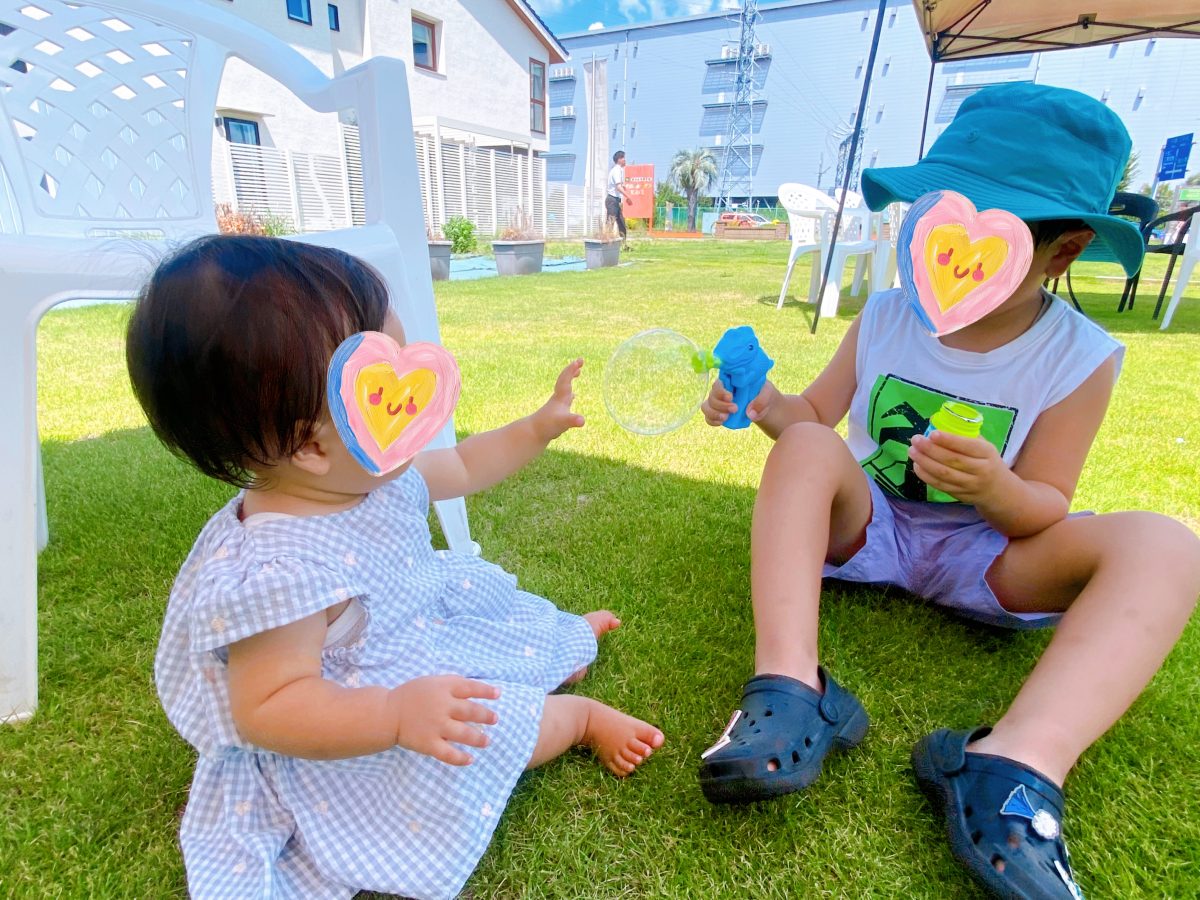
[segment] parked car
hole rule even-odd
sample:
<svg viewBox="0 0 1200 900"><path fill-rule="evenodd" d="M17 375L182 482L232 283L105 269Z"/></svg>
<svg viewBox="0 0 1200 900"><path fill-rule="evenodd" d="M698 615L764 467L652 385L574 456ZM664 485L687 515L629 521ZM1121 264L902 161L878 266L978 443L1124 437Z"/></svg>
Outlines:
<svg viewBox="0 0 1200 900"><path fill-rule="evenodd" d="M771 224L769 220L759 214L743 212L725 212L720 215L717 221L728 226L750 227L754 227Z"/></svg>

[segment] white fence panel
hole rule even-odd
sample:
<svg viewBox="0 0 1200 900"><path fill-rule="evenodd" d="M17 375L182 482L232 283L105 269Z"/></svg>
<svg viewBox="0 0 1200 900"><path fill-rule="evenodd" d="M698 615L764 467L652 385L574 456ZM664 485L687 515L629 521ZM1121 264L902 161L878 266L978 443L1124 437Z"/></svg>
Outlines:
<svg viewBox="0 0 1200 900"><path fill-rule="evenodd" d="M578 236L587 230L580 197L572 196L565 185L547 185L545 160L526 154L474 147L462 142L443 140L440 145L429 134L414 134L424 218L431 230L440 230L450 217L464 216L474 223L481 238L496 234L513 225L521 211L534 229L550 236ZM240 211L281 217L303 232L327 230L365 223L365 202L358 128L342 124L342 156L330 156L281 151L277 149L215 141L213 160L213 193L215 203L227 202Z"/></svg>

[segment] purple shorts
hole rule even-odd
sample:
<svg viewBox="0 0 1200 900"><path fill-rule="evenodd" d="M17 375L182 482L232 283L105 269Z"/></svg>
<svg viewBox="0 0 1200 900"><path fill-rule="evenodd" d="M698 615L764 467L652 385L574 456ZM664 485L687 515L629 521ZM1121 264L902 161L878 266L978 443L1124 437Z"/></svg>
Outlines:
<svg viewBox="0 0 1200 900"><path fill-rule="evenodd" d="M842 566L825 563L823 577L865 584L890 584L952 610L960 615L995 626L1013 629L1041 628L1056 625L1062 615L1053 613L1013 613L1004 609L985 580L990 566L1008 545L1008 538L987 524L972 505L910 501L889 496L869 477L873 508L864 546Z"/></svg>

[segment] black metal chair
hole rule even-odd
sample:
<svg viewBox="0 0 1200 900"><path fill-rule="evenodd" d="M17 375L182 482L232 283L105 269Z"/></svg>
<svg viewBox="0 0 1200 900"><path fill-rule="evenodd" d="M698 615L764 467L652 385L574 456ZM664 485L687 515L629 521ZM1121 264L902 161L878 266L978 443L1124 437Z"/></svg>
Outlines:
<svg viewBox="0 0 1200 900"><path fill-rule="evenodd" d="M1141 194L1125 192L1117 192L1109 208L1109 214L1134 220L1146 241L1157 220L1159 209L1157 202L1151 197ZM1076 261L1118 263L1118 259L1104 243L1093 241L1083 252ZM1123 312L1127 305L1132 308L1133 298L1137 288L1139 272L1132 277L1127 277L1118 310ZM1078 311L1082 309L1073 291L1070 269L1066 274L1067 290L1070 298ZM1057 290L1057 278L1053 289Z"/></svg>
<svg viewBox="0 0 1200 900"><path fill-rule="evenodd" d="M1170 258L1165 276L1161 286L1152 318L1157 321L1177 259L1185 252L1187 236L1196 214L1200 210L1200 206L1191 206L1162 216L1150 223L1146 230L1147 254L1169 254ZM1181 223L1176 229L1164 229L1164 237L1170 241L1154 245L1149 244L1152 233L1160 227L1169 225L1175 222ZM1134 298L1131 294L1128 307L1132 308Z"/></svg>

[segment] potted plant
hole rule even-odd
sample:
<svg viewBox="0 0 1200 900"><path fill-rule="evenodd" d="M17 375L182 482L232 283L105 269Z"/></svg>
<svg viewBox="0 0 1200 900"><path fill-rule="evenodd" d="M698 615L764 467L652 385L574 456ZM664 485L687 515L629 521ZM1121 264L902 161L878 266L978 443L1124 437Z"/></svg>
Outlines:
<svg viewBox="0 0 1200 900"><path fill-rule="evenodd" d="M498 275L534 274L541 271L544 253L544 236L536 230L528 216L522 208L518 207L508 227L501 232L498 238L492 242Z"/></svg>
<svg viewBox="0 0 1200 900"><path fill-rule="evenodd" d="M622 242L615 221L611 218L605 217L597 222L597 227L590 236L584 238L585 256L587 269L592 269L615 266L619 261L619 256Z"/></svg>
<svg viewBox="0 0 1200 900"><path fill-rule="evenodd" d="M451 253L453 244L451 240L446 240L440 231L427 227L427 238L431 273L433 281L449 280Z"/></svg>

